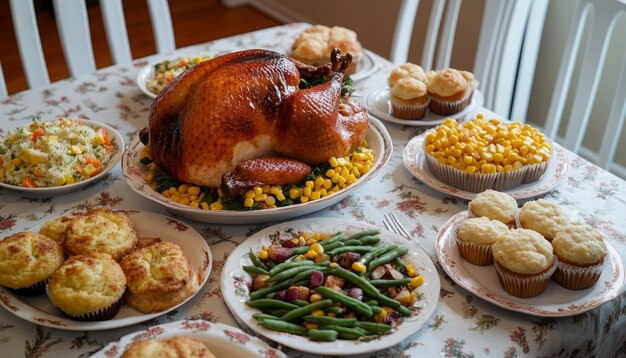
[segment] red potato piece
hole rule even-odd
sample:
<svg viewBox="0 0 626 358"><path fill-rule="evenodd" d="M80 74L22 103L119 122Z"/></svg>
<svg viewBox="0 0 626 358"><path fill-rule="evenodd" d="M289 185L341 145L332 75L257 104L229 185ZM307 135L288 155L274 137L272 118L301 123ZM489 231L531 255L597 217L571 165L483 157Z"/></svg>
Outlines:
<svg viewBox="0 0 626 358"><path fill-rule="evenodd" d="M262 288L268 287L269 285L266 281L271 277L268 275L262 274L258 274L260 275L256 275L253 281L252 286L252 291L255 291Z"/></svg>
<svg viewBox="0 0 626 358"><path fill-rule="evenodd" d="M345 280L342 278L336 276L330 275L328 277L327 275L325 282L325 286L334 290L338 291L342 291L345 284Z"/></svg>

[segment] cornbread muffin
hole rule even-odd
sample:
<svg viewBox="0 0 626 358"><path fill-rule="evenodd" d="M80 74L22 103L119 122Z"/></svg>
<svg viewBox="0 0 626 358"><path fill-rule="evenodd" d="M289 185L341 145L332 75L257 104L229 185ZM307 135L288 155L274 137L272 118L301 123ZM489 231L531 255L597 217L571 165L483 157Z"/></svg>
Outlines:
<svg viewBox="0 0 626 358"><path fill-rule="evenodd" d="M547 240L552 240L560 229L569 223L567 215L561 207L556 203L541 199L537 199L539 200L526 202L519 211L519 223L522 228L533 230L541 234Z"/></svg>
<svg viewBox="0 0 626 358"><path fill-rule="evenodd" d="M135 251L124 258L120 264L127 278L129 291L128 302L130 306L143 313L149 313L161 311L181 303L196 291L199 286L189 260L177 245L169 242L159 242Z"/></svg>
<svg viewBox="0 0 626 358"><path fill-rule="evenodd" d="M349 53L353 56L353 61L346 71L345 74L352 74L356 71L360 57L362 54L362 47L355 32L349 29L343 27L335 26L331 28L321 25L315 25L305 30L297 37L292 46L292 57L302 62L312 65L321 65L329 62L331 50L338 47L342 53Z"/></svg>
<svg viewBox="0 0 626 358"><path fill-rule="evenodd" d="M503 123L496 119L486 120L480 114L474 119L460 123L451 118L445 119L442 124L427 132L424 142L425 159L431 173L443 182L461 190L479 193L489 189L500 191L516 187L523 183L535 182L544 174L552 154L552 147L543 134L530 125L517 122Z"/></svg>
<svg viewBox="0 0 626 358"><path fill-rule="evenodd" d="M88 254L99 252L110 254L114 260L118 261L133 250L137 242L137 238L133 223L127 215L121 212L117 212L106 208L100 208L91 211L84 215L78 217L71 221L68 226L65 241L63 245L66 252L71 255Z"/></svg>
<svg viewBox="0 0 626 358"><path fill-rule="evenodd" d="M429 99L426 86L423 82L411 77L406 77L397 80L391 89L390 94L391 109L392 115L398 118L412 120L418 120L424 118L425 115L428 108Z"/></svg>
<svg viewBox="0 0 626 358"><path fill-rule="evenodd" d="M535 297L545 290L556 268L557 260L553 254L552 245L535 231L523 229L513 229L498 238L492 246L492 250L498 279L501 285L509 294L519 297Z"/></svg>
<svg viewBox="0 0 626 358"><path fill-rule="evenodd" d="M430 110L434 113L442 115L449 115L460 112L469 105L476 85L474 77L472 73L465 71L460 71L451 68L447 68L435 73L428 83L428 92L431 98L430 106Z"/></svg>
<svg viewBox="0 0 626 358"><path fill-rule="evenodd" d="M47 288L47 294L54 305L73 319L87 321L98 321L112 319L120 309L126 286L126 279L120 265L107 253L94 253L90 255L78 255L69 257L52 276Z"/></svg>
<svg viewBox="0 0 626 358"><path fill-rule="evenodd" d="M584 289L593 286L599 278L602 272L604 260L607 253L603 235L590 226L581 224L572 224L561 228L551 242L553 250L559 261L557 268L552 278L556 282L562 286L571 289Z"/></svg>
<svg viewBox="0 0 626 358"><path fill-rule="evenodd" d="M68 225L72 220L75 216L62 216L55 219L45 222L40 229L39 233L53 239L58 243L62 245L65 240Z"/></svg>
<svg viewBox="0 0 626 358"><path fill-rule="evenodd" d="M170 338L159 340L141 340L135 341L127 347L121 357L124 358L150 358L154 357L167 358L215 358L211 351L201 342L193 337L183 336L175 336Z"/></svg>
<svg viewBox="0 0 626 358"><path fill-rule="evenodd" d="M397 81L403 78L413 78L426 84L427 82L426 74L422 68L418 65L411 63L405 63L393 69L390 74L388 78L388 83L391 88L397 83Z"/></svg>
<svg viewBox="0 0 626 358"><path fill-rule="evenodd" d="M476 195L474 199L469 204L468 210L475 216L480 217L486 217L493 220L497 220L507 225L513 225L515 222L515 218L518 208L516 200L508 194L489 189Z"/></svg>
<svg viewBox="0 0 626 358"><path fill-rule="evenodd" d="M501 236L508 232L509 228L504 224L498 221L489 219L485 217L469 218L460 223L457 228L456 240L461 256L467 261L473 264L484 266L490 264L493 260L491 247L494 242Z"/></svg>
<svg viewBox="0 0 626 358"><path fill-rule="evenodd" d="M19 232L3 239L0 243L0 284L10 289L17 294L28 295L37 295L45 293L45 284L53 273L62 263L64 259L64 254L60 245L50 238L40 234L31 232Z"/></svg>

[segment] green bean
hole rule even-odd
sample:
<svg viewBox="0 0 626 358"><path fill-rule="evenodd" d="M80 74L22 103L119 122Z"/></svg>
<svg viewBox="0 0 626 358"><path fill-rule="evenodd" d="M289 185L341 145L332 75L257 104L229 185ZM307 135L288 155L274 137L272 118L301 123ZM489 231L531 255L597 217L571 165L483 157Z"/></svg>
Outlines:
<svg viewBox="0 0 626 358"><path fill-rule="evenodd" d="M359 239L362 245L376 245L379 241L380 243L380 237L378 236L365 236Z"/></svg>
<svg viewBox="0 0 626 358"><path fill-rule="evenodd" d="M409 250L405 247L395 247L394 249L388 252L383 255L378 257L370 262L367 266L367 271L370 272L374 269L379 266L387 263L391 261L397 257L407 254Z"/></svg>
<svg viewBox="0 0 626 358"><path fill-rule="evenodd" d="M275 284L275 285L263 288L250 293L249 297L251 301L259 299L264 297L270 293L276 292L289 287L290 281L291 280L285 280L285 281Z"/></svg>
<svg viewBox="0 0 626 358"><path fill-rule="evenodd" d="M325 325L332 325L352 327L357 323L357 318L338 318L325 316L321 316L307 315L302 318L307 322Z"/></svg>
<svg viewBox="0 0 626 358"><path fill-rule="evenodd" d="M395 309L401 314L404 316L410 316L410 310L404 306L398 301L389 297L385 296L382 293L375 297L377 301L383 305L385 305Z"/></svg>
<svg viewBox="0 0 626 358"><path fill-rule="evenodd" d="M275 282L277 281L281 281L288 278L292 278L294 276L299 273L307 270L310 268L308 264L304 266L299 266L290 268L275 275L266 280L267 283Z"/></svg>
<svg viewBox="0 0 626 358"><path fill-rule="evenodd" d="M345 246L357 246L362 245L362 242L360 240L356 239L351 239L353 240L348 240L343 242Z"/></svg>
<svg viewBox="0 0 626 358"><path fill-rule="evenodd" d="M254 315L253 313L253 319L254 317L257 321L261 321L264 319L279 319L279 317L273 315L260 313L255 313Z"/></svg>
<svg viewBox="0 0 626 358"><path fill-rule="evenodd" d="M380 229L368 229L354 234L348 237L349 241L351 239L358 239L365 236L370 236L378 234L380 234Z"/></svg>
<svg viewBox="0 0 626 358"><path fill-rule="evenodd" d="M378 306L372 305L370 305L370 306L372 310L374 315L379 315L380 313L384 311L384 309Z"/></svg>
<svg viewBox="0 0 626 358"><path fill-rule="evenodd" d="M337 332L339 337L343 339L347 339L351 340L358 339L365 336L365 331L359 327L355 327L351 328L334 325L324 325L319 327L320 329L327 330L332 330Z"/></svg>
<svg viewBox="0 0 626 358"><path fill-rule="evenodd" d="M309 246L300 246L293 249L292 252L294 255L298 255L306 253L309 249Z"/></svg>
<svg viewBox="0 0 626 358"><path fill-rule="evenodd" d="M359 314L360 314L366 317L371 317L373 314L372 310L370 306L360 301L335 290L328 288L324 286L320 286L315 290L324 297L340 303Z"/></svg>
<svg viewBox="0 0 626 358"><path fill-rule="evenodd" d="M401 278L403 279L389 280L383 280L385 279L377 280L370 280L369 282L374 286L380 288L385 288L403 286L410 284L411 280L410 278Z"/></svg>
<svg viewBox="0 0 626 358"><path fill-rule="evenodd" d="M367 295L375 296L379 294L379 290L375 287L369 283L369 281L361 277L353 272L339 266L332 269L329 273L342 278L348 281L354 285L362 289L364 293L369 294Z"/></svg>
<svg viewBox="0 0 626 358"><path fill-rule="evenodd" d="M295 309L299 307L299 306L283 301L278 300L274 299L260 299L252 301L246 301L247 305L254 308L267 308L272 309L270 308L279 309Z"/></svg>
<svg viewBox="0 0 626 358"><path fill-rule="evenodd" d="M329 238L324 240L320 240L319 243L326 249L327 246L336 242L345 241L346 237L343 233L340 232L336 234Z"/></svg>
<svg viewBox="0 0 626 358"><path fill-rule="evenodd" d="M299 299L288 301L291 303L301 307L305 306L309 304L309 302L304 300Z"/></svg>
<svg viewBox="0 0 626 358"><path fill-rule="evenodd" d="M324 247L325 252L334 250L335 249L339 247L341 247L345 246L345 243L340 241L338 242L332 243Z"/></svg>
<svg viewBox="0 0 626 358"><path fill-rule="evenodd" d="M379 333L390 331L392 327L389 325L383 323L379 323L363 321L358 321L357 323L356 321L356 326L362 328L366 330L373 331Z"/></svg>
<svg viewBox="0 0 626 358"><path fill-rule="evenodd" d="M341 307L337 306L331 306L323 310L327 313L340 314L342 314L345 310L345 309Z"/></svg>
<svg viewBox="0 0 626 358"><path fill-rule="evenodd" d="M285 314L289 312L291 310L285 309L277 309L279 310L274 310L270 311L270 314L279 318L280 317Z"/></svg>
<svg viewBox="0 0 626 358"><path fill-rule="evenodd" d="M378 247L374 250L370 252L363 255L359 261L367 267L370 261L383 254L394 249L394 245L383 245Z"/></svg>
<svg viewBox="0 0 626 358"><path fill-rule="evenodd" d="M329 330L311 329L312 330L308 330L308 335L311 340L316 341L327 341L331 342L336 340L338 336L338 332L333 330Z"/></svg>
<svg viewBox="0 0 626 358"><path fill-rule="evenodd" d="M270 258L269 258L265 261L267 261L268 271L272 268L276 266L277 265L275 261Z"/></svg>
<svg viewBox="0 0 626 358"><path fill-rule="evenodd" d="M263 326L271 330L290 333L304 336L308 334L308 330L305 328L299 325L287 322L280 320L268 319L264 319L261 323Z"/></svg>
<svg viewBox="0 0 626 358"><path fill-rule="evenodd" d="M267 265L261 261L261 259L256 256L252 250L251 248L249 251L249 256L251 260L255 266L263 269L267 271L269 271L269 269Z"/></svg>
<svg viewBox="0 0 626 358"><path fill-rule="evenodd" d="M367 301L365 301L368 305L373 306L378 306L379 304L376 300L372 299L371 299Z"/></svg>
<svg viewBox="0 0 626 358"><path fill-rule="evenodd" d="M313 267L308 270L301 272L295 276L294 277L291 281L296 282L305 279L310 279L310 276L312 272L317 271L321 271L322 273L326 273L330 271L331 269L327 267Z"/></svg>
<svg viewBox="0 0 626 358"><path fill-rule="evenodd" d="M340 254L345 252L349 252L364 253L370 252L375 249L374 248L370 246L344 246L335 249L329 252L328 251L328 255L332 256Z"/></svg>
<svg viewBox="0 0 626 358"><path fill-rule="evenodd" d="M279 318L285 321L291 321L301 317L310 313L318 309L322 309L330 306L333 304L332 300L328 299L323 300L313 303L311 303L305 306L294 309Z"/></svg>
<svg viewBox="0 0 626 358"><path fill-rule="evenodd" d="M314 262L310 260L300 260L302 261L294 262L290 262L286 263L284 262L276 266L269 271L269 275L273 276L281 272L294 267L310 265L314 264Z"/></svg>
<svg viewBox="0 0 626 358"><path fill-rule="evenodd" d="M245 271L252 274L262 274L267 275L268 273L267 271L259 267L251 265L244 265L243 267L244 271Z"/></svg>

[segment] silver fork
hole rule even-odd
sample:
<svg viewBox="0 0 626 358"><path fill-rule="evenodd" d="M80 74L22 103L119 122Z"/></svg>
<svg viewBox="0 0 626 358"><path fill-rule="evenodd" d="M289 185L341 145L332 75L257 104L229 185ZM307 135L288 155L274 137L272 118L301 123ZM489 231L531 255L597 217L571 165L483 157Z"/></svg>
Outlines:
<svg viewBox="0 0 626 358"><path fill-rule="evenodd" d="M423 246L419 240L415 240L412 236L403 226L392 212L389 212L383 215L383 223L386 229L395 233L401 236L407 240L416 243L430 258L435 264L437 261L436 257L433 257Z"/></svg>

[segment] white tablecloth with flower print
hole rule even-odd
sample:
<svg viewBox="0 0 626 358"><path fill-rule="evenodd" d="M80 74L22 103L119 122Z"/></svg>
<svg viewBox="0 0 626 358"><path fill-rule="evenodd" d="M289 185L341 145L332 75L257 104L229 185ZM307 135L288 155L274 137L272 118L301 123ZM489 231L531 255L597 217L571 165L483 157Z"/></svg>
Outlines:
<svg viewBox="0 0 626 358"><path fill-rule="evenodd" d="M371 355L377 357L500 357L545 356L609 357L626 353L626 291L610 302L587 312L566 318L542 318L506 310L480 299L457 285L439 269L442 287L436 311L424 327L402 343ZM124 335L158 324L183 319L200 319L238 325L222 300L219 288L221 270L229 253L249 236L270 224L223 226L186 221L201 233L210 246L214 257L213 269L207 284L195 298L175 311L142 324L106 331L74 332L45 328L22 320L0 308L0 352L2 357L57 357L86 356ZM127 141L146 125L152 99L142 94L134 80L139 69L154 58L146 58L125 66L114 66L80 78L60 81L44 88L22 92L0 101L0 122L3 130L28 123L33 116L49 120L60 115L75 116L105 123L120 131ZM402 150L407 141L420 132L418 128L386 123L394 144L394 153L389 163L375 179L352 196L329 208L309 215L313 217L340 217L382 225L383 213L393 210L432 255L438 228L453 215L465 209L467 202L432 190L414 178L402 165ZM114 209L138 209L168 214L164 209L137 195L126 184L119 165L104 180L84 190L56 197L29 197L8 189L0 189L0 238L13 232L38 227L48 218L70 211L80 211L102 206ZM600 229L626 258L626 182L569 152L570 172L565 181L547 196L564 207L575 217ZM286 51L296 35L309 25L290 24L181 49L177 53L208 52L214 54L249 48L264 48ZM384 85L391 64L376 55L380 70L370 78L357 83L358 92ZM290 356L301 357L305 354L283 348Z"/></svg>

